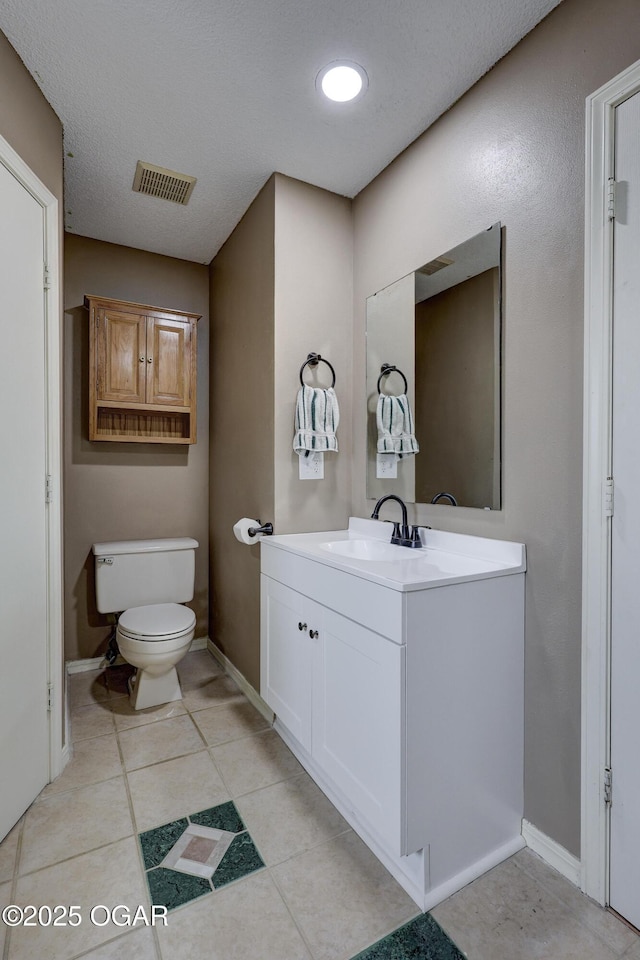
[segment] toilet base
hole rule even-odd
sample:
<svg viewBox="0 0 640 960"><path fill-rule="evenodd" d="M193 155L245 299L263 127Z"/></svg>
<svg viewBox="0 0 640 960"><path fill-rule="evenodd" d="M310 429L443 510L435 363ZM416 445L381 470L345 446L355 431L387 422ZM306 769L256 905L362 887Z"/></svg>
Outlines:
<svg viewBox="0 0 640 960"><path fill-rule="evenodd" d="M177 672L175 667L171 667L167 672L160 676L152 676L144 670L138 668L136 673L128 680L131 706L136 710L140 710L182 699L182 693Z"/></svg>

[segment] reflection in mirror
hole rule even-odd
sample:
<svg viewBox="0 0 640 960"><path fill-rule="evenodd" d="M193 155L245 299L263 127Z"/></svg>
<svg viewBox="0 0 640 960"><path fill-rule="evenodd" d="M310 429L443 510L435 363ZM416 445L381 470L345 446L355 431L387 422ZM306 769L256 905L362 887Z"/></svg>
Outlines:
<svg viewBox="0 0 640 960"><path fill-rule="evenodd" d="M367 367L368 435L367 496L374 499L392 491L408 502L430 503L440 496L440 504L495 509L501 507L501 472L500 449L501 427L501 224L496 222L492 227L433 260L367 299ZM402 408L405 385L419 452L412 456L377 452L386 448L379 440L382 434L376 417L380 393L399 397ZM385 363L398 369L380 376Z"/></svg>

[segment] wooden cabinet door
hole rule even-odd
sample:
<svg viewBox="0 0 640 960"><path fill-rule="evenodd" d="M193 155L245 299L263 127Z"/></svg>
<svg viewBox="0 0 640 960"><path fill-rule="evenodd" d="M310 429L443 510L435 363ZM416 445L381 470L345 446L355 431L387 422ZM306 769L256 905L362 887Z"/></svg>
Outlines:
<svg viewBox="0 0 640 960"><path fill-rule="evenodd" d="M117 401L128 404L145 402L146 360L146 318L137 314L122 312L102 308L98 310L97 362L97 396L98 400Z"/></svg>
<svg viewBox="0 0 640 960"><path fill-rule="evenodd" d="M178 406L189 406L191 398L192 344L192 328L190 323L168 319L149 317L147 321L147 342L146 352L147 384L146 403Z"/></svg>

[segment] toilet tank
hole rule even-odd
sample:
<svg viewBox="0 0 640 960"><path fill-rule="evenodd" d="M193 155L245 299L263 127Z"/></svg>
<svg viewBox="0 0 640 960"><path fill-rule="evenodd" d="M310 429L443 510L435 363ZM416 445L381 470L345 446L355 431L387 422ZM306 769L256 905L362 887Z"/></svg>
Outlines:
<svg viewBox="0 0 640 960"><path fill-rule="evenodd" d="M179 603L191 600L194 594L195 552L199 542L191 538L160 539L106 542L93 544L92 550L95 560L96 594L97 608L100 613L120 612L131 607L159 603L175 602Z"/></svg>

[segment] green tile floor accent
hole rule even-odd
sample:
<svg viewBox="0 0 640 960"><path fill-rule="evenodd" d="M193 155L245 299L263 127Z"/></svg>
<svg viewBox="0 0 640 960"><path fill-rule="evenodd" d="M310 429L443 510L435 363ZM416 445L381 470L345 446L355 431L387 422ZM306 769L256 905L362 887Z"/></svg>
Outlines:
<svg viewBox="0 0 640 960"><path fill-rule="evenodd" d="M190 821L195 824L226 831L233 833L238 833L247 830L233 802L231 801L189 816Z"/></svg>
<svg viewBox="0 0 640 960"><path fill-rule="evenodd" d="M236 836L229 847L214 874L212 880L215 890L235 880L261 868L264 864L247 831Z"/></svg>
<svg viewBox="0 0 640 960"><path fill-rule="evenodd" d="M429 913L424 913L358 954L353 960L466 960L464 956Z"/></svg>
<svg viewBox="0 0 640 960"><path fill-rule="evenodd" d="M147 871L147 880L151 896L152 904L165 906L169 911L190 901L212 892L211 884L208 880L164 868L158 868Z"/></svg>
<svg viewBox="0 0 640 960"><path fill-rule="evenodd" d="M159 865L188 826L188 819L184 818L146 832L139 835L145 869L148 870Z"/></svg>
<svg viewBox="0 0 640 960"><path fill-rule="evenodd" d="M264 867L264 863L233 802L229 801L150 830L138 835L152 903L165 906L170 910L244 877ZM191 823L236 835L213 873L211 880L191 874L159 866Z"/></svg>

